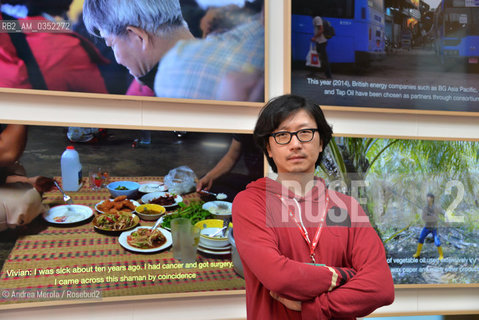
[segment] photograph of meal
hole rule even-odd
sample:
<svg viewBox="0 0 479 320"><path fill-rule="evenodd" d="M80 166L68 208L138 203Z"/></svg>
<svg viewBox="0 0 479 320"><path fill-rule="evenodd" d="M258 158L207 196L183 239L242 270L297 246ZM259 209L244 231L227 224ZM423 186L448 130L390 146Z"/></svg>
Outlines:
<svg viewBox="0 0 479 320"><path fill-rule="evenodd" d="M133 143L148 135L143 130L104 130L101 138L91 141L73 144L64 137L69 129L62 127L27 126L6 124L0 126L0 136L13 130L23 132L25 148L19 160L25 170L19 171L18 167L0 168L0 177L27 173L39 188L35 189L27 182L24 191L16 190L19 200L27 196L36 200L28 204L28 213L4 226L0 218L0 280L5 290L35 290L41 288L93 289L102 291L105 298L121 296L219 291L244 289L244 282L240 272L240 263L233 264L234 246L230 244L233 225L226 220L231 216L230 210L216 205L209 209L203 207L222 199L229 203L250 182L263 176L263 156L259 150L252 148L252 136L246 134L182 132L180 136L174 131L148 131L149 143ZM230 150L239 148L234 167L219 176L211 174ZM174 221L185 218L191 230L206 229L204 234L196 234L192 243L188 235L178 237ZM43 276L39 274L35 277L16 276L13 272L40 269L42 273L53 272L53 276ZM0 297L0 309L13 303L25 304L39 301L7 299ZM108 179L100 184L90 177L100 171L108 173ZM6 181L0 182L2 193L11 186ZM78 266L82 272L60 273ZM175 241L183 245L179 256ZM54 186L56 182L63 192ZM17 204L10 212L16 212Z"/></svg>

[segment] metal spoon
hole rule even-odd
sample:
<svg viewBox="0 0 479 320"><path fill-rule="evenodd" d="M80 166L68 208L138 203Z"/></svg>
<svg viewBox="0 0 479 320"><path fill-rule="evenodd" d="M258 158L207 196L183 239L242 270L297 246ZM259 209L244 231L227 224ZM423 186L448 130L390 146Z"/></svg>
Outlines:
<svg viewBox="0 0 479 320"><path fill-rule="evenodd" d="M70 196L66 194L56 181L54 179L54 183L55 185L63 195L63 199L66 204L71 205L73 204L73 201Z"/></svg>
<svg viewBox="0 0 479 320"><path fill-rule="evenodd" d="M212 195L216 197L218 201L219 200L225 200L227 197L227 195L223 193L216 193L205 190L200 190L200 192Z"/></svg>
<svg viewBox="0 0 479 320"><path fill-rule="evenodd" d="M218 230L212 234L208 235L208 236L213 238L221 232L227 228L228 227L224 227Z"/></svg>
<svg viewBox="0 0 479 320"><path fill-rule="evenodd" d="M161 222L161 218L159 218L151 229L152 230L157 229L155 228L159 228L158 227Z"/></svg>

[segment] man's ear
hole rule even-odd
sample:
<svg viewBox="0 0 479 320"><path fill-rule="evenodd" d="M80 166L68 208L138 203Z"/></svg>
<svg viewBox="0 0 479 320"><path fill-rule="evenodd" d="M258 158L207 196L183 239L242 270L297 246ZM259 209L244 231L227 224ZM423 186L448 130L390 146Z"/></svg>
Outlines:
<svg viewBox="0 0 479 320"><path fill-rule="evenodd" d="M134 41L139 41L142 49L146 50L150 44L149 40L149 34L144 30L140 28L132 26L127 26L127 30L128 34L129 37L133 37Z"/></svg>
<svg viewBox="0 0 479 320"><path fill-rule="evenodd" d="M266 143L266 147L267 153L270 158L272 158L271 151L269 143Z"/></svg>

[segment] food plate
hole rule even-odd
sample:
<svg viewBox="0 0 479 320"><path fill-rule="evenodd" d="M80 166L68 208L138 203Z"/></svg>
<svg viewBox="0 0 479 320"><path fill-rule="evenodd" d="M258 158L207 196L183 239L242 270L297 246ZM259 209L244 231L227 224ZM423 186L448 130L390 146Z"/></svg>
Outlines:
<svg viewBox="0 0 479 320"><path fill-rule="evenodd" d="M166 238L166 242L161 246L159 247L147 249L143 249L135 247L132 246L128 244L127 238L131 233L140 228L150 228L148 227L136 227L138 228L121 233L118 240L121 246L128 250L140 253L148 253L157 252L165 249L171 246L172 244L172 237L170 231L166 230L163 228L158 228Z"/></svg>
<svg viewBox="0 0 479 320"><path fill-rule="evenodd" d="M202 248L214 251L223 251L231 249L231 244L225 245L227 246L219 247L215 247L208 245L201 243L200 242L199 247L203 247Z"/></svg>
<svg viewBox="0 0 479 320"><path fill-rule="evenodd" d="M95 208L97 212L104 214L105 212L101 210L98 209L98 206L102 204L106 201L113 201L111 200L103 200L101 201L95 205ZM132 202L135 207L135 208L141 205L140 204L140 203L134 200L131 200L127 199L131 202ZM135 212L135 209L132 210L126 209L122 210L119 211L123 211L127 212L127 211L131 212Z"/></svg>
<svg viewBox="0 0 479 320"><path fill-rule="evenodd" d="M124 212L126 213L123 214L131 216L133 220L131 224L130 224L126 227L119 229L113 229L101 226L98 221L99 219L112 214L105 214L99 215L94 218L92 222L94 226L94 228L101 231L112 232L120 232L128 230L133 228L138 225L140 220L138 216L136 214L128 213Z"/></svg>
<svg viewBox="0 0 479 320"><path fill-rule="evenodd" d="M199 245L197 250L202 253L203 253L211 255L227 255L231 254L231 246L227 246L218 250L218 248L213 249L204 247L200 245Z"/></svg>
<svg viewBox="0 0 479 320"><path fill-rule="evenodd" d="M153 200L167 195L170 196L171 194L167 192L152 192L154 193L149 193L143 196L142 195L141 201L146 204ZM183 201L183 198L179 195L175 195L174 197L175 203L169 205L161 204L159 204L166 208L177 206L179 203Z"/></svg>
<svg viewBox="0 0 479 320"><path fill-rule="evenodd" d="M163 192L167 191L169 189L168 188L164 183L160 182L151 181L147 181L147 182L140 183L139 191L143 193Z"/></svg>
<svg viewBox="0 0 479 320"><path fill-rule="evenodd" d="M171 230L171 228L165 227L163 225L164 217L168 215L168 214L164 215L159 218L160 223L159 221L159 225L164 229L172 231Z"/></svg>
<svg viewBox="0 0 479 320"><path fill-rule="evenodd" d="M43 218L48 222L53 224L57 224L61 225L70 224L81 222L89 219L93 214L93 210L89 207L82 205L72 204L74 205L62 205L56 206L51 208L43 214Z"/></svg>
<svg viewBox="0 0 479 320"><path fill-rule="evenodd" d="M232 204L231 202L223 201L211 201L203 204L203 209L207 210L213 214L214 216L218 218L230 216L232 215Z"/></svg>

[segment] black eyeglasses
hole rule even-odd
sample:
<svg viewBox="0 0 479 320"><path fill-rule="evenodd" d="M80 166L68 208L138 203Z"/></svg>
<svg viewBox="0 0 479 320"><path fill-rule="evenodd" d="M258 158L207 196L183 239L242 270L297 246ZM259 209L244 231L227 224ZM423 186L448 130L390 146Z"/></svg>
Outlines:
<svg viewBox="0 0 479 320"><path fill-rule="evenodd" d="M301 142L307 142L311 141L314 137L314 133L318 131L318 129L310 128L306 129L302 129L295 132L283 131L281 131L270 134L274 139L277 144L284 145L289 144L292 139L293 135L297 137L297 139Z"/></svg>

